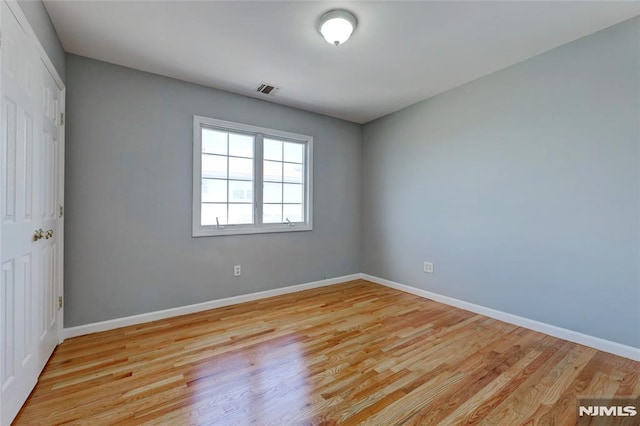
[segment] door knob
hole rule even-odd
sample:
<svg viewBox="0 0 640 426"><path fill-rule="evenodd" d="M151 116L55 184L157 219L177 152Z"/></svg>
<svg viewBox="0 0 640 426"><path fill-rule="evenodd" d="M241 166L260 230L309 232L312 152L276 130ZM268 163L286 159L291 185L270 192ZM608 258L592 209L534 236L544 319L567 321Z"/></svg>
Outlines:
<svg viewBox="0 0 640 426"><path fill-rule="evenodd" d="M45 234L45 239L49 239L53 237L54 233L53 229L49 229L51 230L47 230Z"/></svg>
<svg viewBox="0 0 640 426"><path fill-rule="evenodd" d="M40 239L44 238L44 232L41 228L35 231L34 230L33 240L36 241L40 240Z"/></svg>

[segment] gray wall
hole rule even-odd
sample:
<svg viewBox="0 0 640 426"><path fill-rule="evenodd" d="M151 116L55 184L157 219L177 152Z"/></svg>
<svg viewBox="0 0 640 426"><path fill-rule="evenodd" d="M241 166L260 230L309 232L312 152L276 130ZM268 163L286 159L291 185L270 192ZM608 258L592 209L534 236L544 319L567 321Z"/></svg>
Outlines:
<svg viewBox="0 0 640 426"><path fill-rule="evenodd" d="M65 298L66 327L322 279L361 271L463 300L640 348L640 18L636 18L420 103L362 126L68 54ZM315 138L314 187L314 228L313 232L200 238L191 238L191 172L192 116L196 114L311 135ZM435 262L435 275L422 273L422 261ZM243 276L232 278L233 264L243 264Z"/></svg>
<svg viewBox="0 0 640 426"><path fill-rule="evenodd" d="M363 152L363 272L492 308L640 348L640 197L640 18L633 19L435 97L365 125ZM422 272L423 260L436 263L433 276Z"/></svg>
<svg viewBox="0 0 640 426"><path fill-rule="evenodd" d="M18 4L27 18L31 26L50 59L63 80L65 80L65 56L64 51L59 39L48 14L41 0L18 0Z"/></svg>
<svg viewBox="0 0 640 426"><path fill-rule="evenodd" d="M360 190L362 129L360 125L72 55L67 55L67 74L65 282L65 327L78 325L360 272L359 245ZM314 136L314 230L309 232L191 238L192 182L192 125L195 114ZM233 277L233 264L242 264L242 277Z"/></svg>

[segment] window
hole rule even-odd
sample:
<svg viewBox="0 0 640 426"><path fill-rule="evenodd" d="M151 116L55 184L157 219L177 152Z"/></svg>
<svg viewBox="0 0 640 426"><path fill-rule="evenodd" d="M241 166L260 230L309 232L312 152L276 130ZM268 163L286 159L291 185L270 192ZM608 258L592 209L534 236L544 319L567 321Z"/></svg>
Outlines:
<svg viewBox="0 0 640 426"><path fill-rule="evenodd" d="M239 234L298 231L312 230L311 213L312 137L198 116L194 116L193 232L193 236L209 236Z"/></svg>

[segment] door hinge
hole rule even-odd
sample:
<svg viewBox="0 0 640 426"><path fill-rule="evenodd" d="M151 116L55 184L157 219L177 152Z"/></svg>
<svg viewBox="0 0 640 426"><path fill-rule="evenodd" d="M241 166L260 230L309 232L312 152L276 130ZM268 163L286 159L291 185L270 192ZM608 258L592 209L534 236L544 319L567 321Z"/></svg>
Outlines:
<svg viewBox="0 0 640 426"><path fill-rule="evenodd" d="M59 123L60 125L64 125L65 123L65 113L63 112L60 113L60 118Z"/></svg>
<svg viewBox="0 0 640 426"><path fill-rule="evenodd" d="M59 205L59 218L62 218L64 215L64 207L61 205Z"/></svg>
<svg viewBox="0 0 640 426"><path fill-rule="evenodd" d="M63 298L64 297L60 296L58 298L58 309L62 309L63 305Z"/></svg>

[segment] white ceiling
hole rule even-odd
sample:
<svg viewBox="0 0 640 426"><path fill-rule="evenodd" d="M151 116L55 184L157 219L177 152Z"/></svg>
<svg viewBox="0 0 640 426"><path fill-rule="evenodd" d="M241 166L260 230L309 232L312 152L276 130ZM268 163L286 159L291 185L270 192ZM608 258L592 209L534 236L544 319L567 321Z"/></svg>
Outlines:
<svg viewBox="0 0 640 426"><path fill-rule="evenodd" d="M640 14L640 1L566 1L560 2L480 1L346 2L324 1L85 1L45 0L45 5L66 51L88 57L353 121L363 123L395 111L424 99ZM324 41L315 28L319 16L331 8L347 8L356 15L359 24L351 40L336 48ZM272 97L257 93L256 89L261 81L279 86L280 90Z"/></svg>

